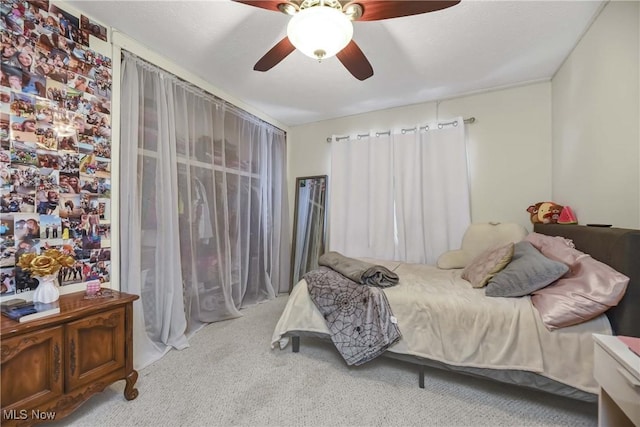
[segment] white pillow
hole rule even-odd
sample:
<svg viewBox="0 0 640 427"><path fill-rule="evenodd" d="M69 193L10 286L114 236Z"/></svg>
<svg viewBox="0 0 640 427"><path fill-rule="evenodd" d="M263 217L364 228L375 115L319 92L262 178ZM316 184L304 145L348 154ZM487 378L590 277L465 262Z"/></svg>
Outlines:
<svg viewBox="0 0 640 427"><path fill-rule="evenodd" d="M443 253L437 260L437 266L442 269L452 269L463 268L470 262L468 253L461 249L457 249Z"/></svg>

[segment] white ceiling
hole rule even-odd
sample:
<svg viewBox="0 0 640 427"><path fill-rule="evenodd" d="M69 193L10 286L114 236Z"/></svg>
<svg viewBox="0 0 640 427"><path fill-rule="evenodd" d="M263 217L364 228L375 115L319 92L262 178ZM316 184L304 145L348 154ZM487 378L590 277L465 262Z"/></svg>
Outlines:
<svg viewBox="0 0 640 427"><path fill-rule="evenodd" d="M94 19L122 32L238 99L286 125L291 126L382 109L449 98L465 94L529 82L550 79L580 39L603 6L604 1L489 1L463 0L460 4L437 12L380 21L354 22L354 39L373 66L374 76L364 81L356 80L335 57L319 63L296 51L266 73L253 71L253 66L268 50L285 36L289 17L283 14L226 0L183 1L66 1Z"/></svg>

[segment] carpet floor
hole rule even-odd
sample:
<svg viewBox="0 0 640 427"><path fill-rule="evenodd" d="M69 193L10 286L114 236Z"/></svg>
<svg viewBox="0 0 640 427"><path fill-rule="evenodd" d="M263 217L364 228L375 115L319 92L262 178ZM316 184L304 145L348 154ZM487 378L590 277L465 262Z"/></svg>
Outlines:
<svg viewBox="0 0 640 427"><path fill-rule="evenodd" d="M131 402L123 398L124 381L119 381L86 402L73 414L50 425L57 426L394 426L597 426L597 405L441 370L426 368L425 389L418 388L417 368L412 364L382 357L359 367L347 367L331 343L302 338L300 353L292 353L290 347L282 351L270 349L270 341L274 328L287 300L287 295L243 310L244 317L205 326L191 340L189 349L170 352L157 362L141 370L137 386L140 396Z"/></svg>

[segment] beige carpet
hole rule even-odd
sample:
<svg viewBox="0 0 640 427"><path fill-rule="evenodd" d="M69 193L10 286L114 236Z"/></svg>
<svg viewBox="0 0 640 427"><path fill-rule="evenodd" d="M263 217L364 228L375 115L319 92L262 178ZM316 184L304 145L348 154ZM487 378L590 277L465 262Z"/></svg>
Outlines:
<svg viewBox="0 0 640 427"><path fill-rule="evenodd" d="M416 368L410 364L385 358L379 358L360 367L348 368L330 343L302 339L300 353L270 349L270 338L287 296L275 300L245 309L243 318L211 324L197 333L186 350L169 352L164 358L142 370L137 384L140 394L136 400L126 401L123 396L124 381L120 381L85 403L75 413L53 425L66 426L319 426L597 426L597 405L573 400L435 369L427 369L425 389L418 388Z"/></svg>

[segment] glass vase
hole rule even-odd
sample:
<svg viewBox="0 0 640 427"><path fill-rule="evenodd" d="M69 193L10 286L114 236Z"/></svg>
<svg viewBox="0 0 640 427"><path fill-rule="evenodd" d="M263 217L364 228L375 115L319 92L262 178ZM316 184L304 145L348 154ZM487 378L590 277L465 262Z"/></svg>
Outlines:
<svg viewBox="0 0 640 427"><path fill-rule="evenodd" d="M59 298L59 291L57 281L57 274L53 274L45 276L39 277L38 276L39 284L34 292L33 297L33 301L36 303L42 303L46 304L57 301Z"/></svg>

